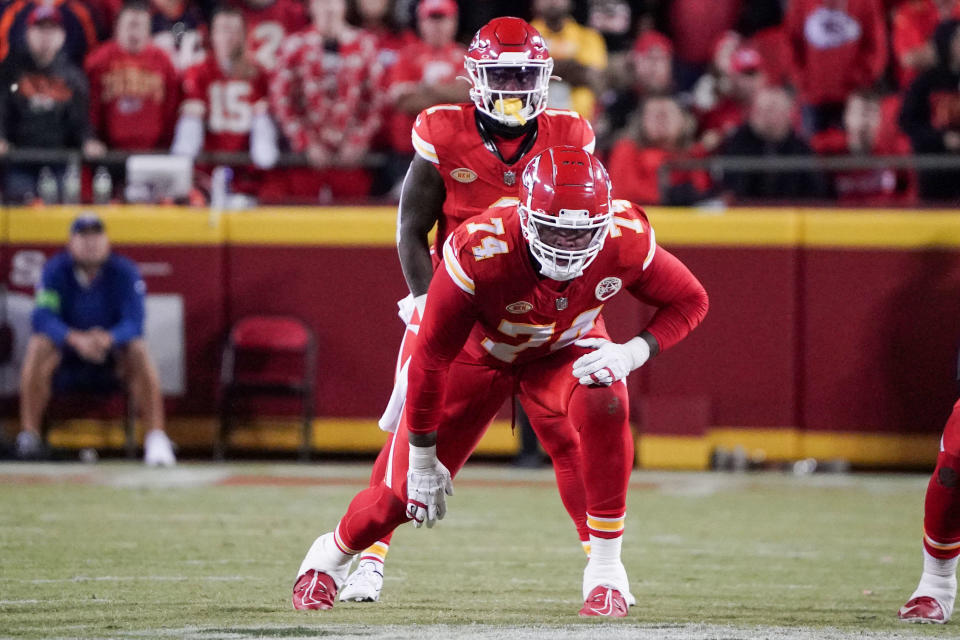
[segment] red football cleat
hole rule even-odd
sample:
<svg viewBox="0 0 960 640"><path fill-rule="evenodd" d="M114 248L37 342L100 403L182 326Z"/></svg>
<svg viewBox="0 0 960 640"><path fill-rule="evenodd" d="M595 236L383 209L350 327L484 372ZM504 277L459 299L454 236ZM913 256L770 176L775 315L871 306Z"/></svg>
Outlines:
<svg viewBox="0 0 960 640"><path fill-rule="evenodd" d="M579 612L579 616L600 616L620 618L625 617L628 611L628 607L624 597L618 590L600 585L596 587L591 591L586 600L583 607Z"/></svg>
<svg viewBox="0 0 960 640"><path fill-rule="evenodd" d="M910 600L898 610L898 618L903 621L908 622L942 624L946 622L946 616L941 606L934 598L927 596L918 596Z"/></svg>
<svg viewBox="0 0 960 640"><path fill-rule="evenodd" d="M333 579L327 574L311 569L299 577L293 589L292 601L295 610L328 610L333 608L337 588Z"/></svg>

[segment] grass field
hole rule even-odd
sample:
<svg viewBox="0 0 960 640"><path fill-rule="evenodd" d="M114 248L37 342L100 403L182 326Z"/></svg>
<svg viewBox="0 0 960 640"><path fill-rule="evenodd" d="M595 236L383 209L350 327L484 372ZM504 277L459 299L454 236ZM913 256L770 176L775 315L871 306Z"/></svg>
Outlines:
<svg viewBox="0 0 960 640"><path fill-rule="evenodd" d="M624 556L638 604L622 622L578 619L584 556L556 493L551 472L469 465L458 479L447 517L435 530L400 529L388 559L381 603L340 605L331 612L293 612L289 601L296 567L315 536L332 528L352 495L365 483L368 466L334 463L309 465L182 465L172 470L153 470L125 462L92 465L2 465L0 473L0 638L320 638L691 638L797 638L810 639L959 637L960 621L941 627L903 625L894 616L919 577L922 504L925 476L635 473L630 495Z"/></svg>

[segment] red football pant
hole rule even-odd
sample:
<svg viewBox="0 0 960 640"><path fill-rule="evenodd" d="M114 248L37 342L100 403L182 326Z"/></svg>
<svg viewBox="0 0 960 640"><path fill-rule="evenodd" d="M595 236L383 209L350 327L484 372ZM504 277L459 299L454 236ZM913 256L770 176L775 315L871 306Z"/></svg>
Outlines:
<svg viewBox="0 0 960 640"><path fill-rule="evenodd" d="M544 450L551 458L562 503L573 521L581 542L589 540L589 532L586 521L585 510L586 501L582 474L580 468L579 433L569 422L565 415L553 413L538 402L535 397L524 391L524 383L521 381L521 401L533 428ZM393 439L388 439L375 461L371 475L370 486L374 487L385 478ZM416 346L417 332L408 329L404 335L396 366L396 375L412 355ZM392 531L378 541L388 547L392 536ZM490 402L492 406L499 407L500 403ZM419 324L416 314L413 323Z"/></svg>
<svg viewBox="0 0 960 640"><path fill-rule="evenodd" d="M571 375L572 362L588 350L571 346L554 355L518 368L499 369L459 360L452 365L448 377L448 389L437 439L437 457L455 476L471 454L502 403L518 388L521 400L538 434L549 432L563 460L576 466L564 476L582 482L567 482L580 488L579 497L566 495L563 502L580 529L586 530L586 511L598 518L620 518L625 510L626 492L634 455L632 437L628 420L628 399L625 385L621 382L609 387L585 387ZM406 480L409 450L407 424L403 421L391 442L385 479L356 495L338 526L337 541L346 553L356 553L378 540L409 519L406 515Z"/></svg>
<svg viewBox="0 0 960 640"><path fill-rule="evenodd" d="M942 560L960 556L960 400L954 406L944 430L936 467L928 485L925 502L924 533L924 547L929 554Z"/></svg>

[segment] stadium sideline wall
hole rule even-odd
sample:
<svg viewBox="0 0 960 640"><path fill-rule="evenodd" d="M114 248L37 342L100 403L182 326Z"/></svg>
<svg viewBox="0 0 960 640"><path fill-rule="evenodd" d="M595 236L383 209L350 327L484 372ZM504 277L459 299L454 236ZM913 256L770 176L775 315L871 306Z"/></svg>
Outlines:
<svg viewBox="0 0 960 640"><path fill-rule="evenodd" d="M960 212L773 209L735 209L722 213L650 209L659 244L682 258L704 283L711 297L711 310L703 326L687 340L630 377L630 388L640 464L650 468L705 468L713 447L742 445L771 459L846 458L857 464L897 467L933 464L941 428L955 400L957 351L960 340ZM183 306L184 393L167 398L172 436L184 447L208 447L212 437L222 341L230 324L245 313L262 312L299 315L316 330L319 345L318 416L314 429L317 450L372 453L386 438L374 425L391 387L395 353L402 331L394 302L406 293L394 246L395 208L265 208L221 215L179 207L115 207L100 209L115 248L142 264L150 293L181 295ZM11 298L29 296L43 256L62 248L75 208L0 209L0 263ZM297 431L281 406L267 405L252 427L235 434L237 447L293 449ZM54 443L66 446L108 446L123 440L115 421L97 419L78 419L54 434ZM603 311L615 338L625 339L642 328L651 311L622 295ZM510 454L518 446L507 421L497 421L479 447L484 454ZM17 360L5 367L5 415L13 417Z"/></svg>

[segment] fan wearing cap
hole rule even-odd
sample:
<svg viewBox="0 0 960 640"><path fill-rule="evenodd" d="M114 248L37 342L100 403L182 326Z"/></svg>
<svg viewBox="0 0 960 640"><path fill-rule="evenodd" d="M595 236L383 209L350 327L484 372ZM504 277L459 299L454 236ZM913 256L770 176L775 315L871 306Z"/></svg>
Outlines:
<svg viewBox="0 0 960 640"><path fill-rule="evenodd" d="M405 403L407 364L413 352L430 282L441 260L443 242L461 223L491 206L519 196L521 171L534 156L551 146L565 144L592 151L596 142L591 125L576 112L546 108L553 61L540 34L520 17L495 18L477 31L462 61L470 81L470 103L437 104L419 113L410 135L416 153L404 178L399 208L397 237L401 266L411 294L399 302L400 317L407 325L395 368L395 386L379 424L383 430L395 432ZM571 431L545 430L537 433L540 443L553 462L563 503L574 523L585 552L590 544L584 514L584 494L576 451L576 434ZM343 599L377 601L383 582L383 567L390 540L389 534L361 554L359 566L341 592ZM392 437L385 444L372 470L371 483L377 483L384 477L390 458ZM435 243L431 249L429 233L436 226Z"/></svg>
<svg viewBox="0 0 960 640"><path fill-rule="evenodd" d="M100 156L105 150L104 146L93 138L89 117L87 81L81 70L69 62L61 52L65 37L60 9L42 4L30 13L26 50L8 58L0 68L0 153L5 153L11 146L53 149L80 148L89 156ZM4 196L6 202L19 204L37 193L36 180L41 167L37 165L13 165L5 173ZM61 175L64 169L61 165L54 170Z"/></svg>
<svg viewBox="0 0 960 640"><path fill-rule="evenodd" d="M673 46L669 38L659 32L647 29L641 32L634 42L632 50L629 55L625 77L613 91L605 93L603 112L597 124L598 134L602 148L608 147L626 125L644 99L653 96L664 96L673 94Z"/></svg>
<svg viewBox="0 0 960 640"><path fill-rule="evenodd" d="M719 95L713 105L699 116L701 138L707 150L713 150L729 135L733 133L745 120L749 109L758 91L768 83L761 55L757 49L746 45L736 48L730 55L727 75L721 78Z"/></svg>
<svg viewBox="0 0 960 640"><path fill-rule="evenodd" d="M84 213L71 223L68 247L46 262L36 290L36 304L32 319L34 333L29 340L22 370L20 404L21 430L17 440L18 455L27 458L42 454L41 423L51 395L65 392L104 393L123 387L128 390L147 427L145 442L145 462L150 465L173 465L175 460L171 444L164 431L164 414L158 375L143 339L146 287L134 262L112 252L103 222L96 214Z"/></svg>
<svg viewBox="0 0 960 640"><path fill-rule="evenodd" d="M656 244L654 232L641 208L627 201L611 200L608 173L596 157L578 147L551 147L533 158L523 171L519 196L467 221L449 236L442 247L443 262L431 283L417 346L410 364L406 409L390 451L391 463L382 479L355 496L335 530L316 539L301 564L292 599L297 609L331 609L355 554L405 522L431 527L446 514L446 496L453 496L452 482L501 406L515 391L534 425L547 431L574 432L579 442L574 451L585 489L584 507L591 552L583 574L581 616L625 617L632 600L627 570L621 560L628 483L634 455L625 378L651 358L685 338L707 314L708 296L699 281L680 261ZM605 304L622 291L657 309L642 332L623 343L611 342L601 314ZM491 508L487 525L510 528L509 520ZM513 605L521 596L502 589Z"/></svg>
<svg viewBox="0 0 960 640"><path fill-rule="evenodd" d="M389 127L390 145L395 155L391 178L392 183L401 180L414 154L410 133L418 113L435 104L466 102L469 98L469 86L457 77L462 71L466 48L455 40L458 24L458 8L455 0L422 0L417 7L417 27L419 39L402 49L398 55L402 63L393 66L388 75L388 97L391 107Z"/></svg>

